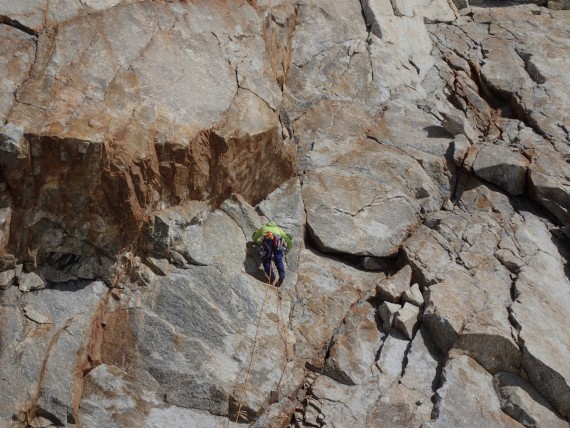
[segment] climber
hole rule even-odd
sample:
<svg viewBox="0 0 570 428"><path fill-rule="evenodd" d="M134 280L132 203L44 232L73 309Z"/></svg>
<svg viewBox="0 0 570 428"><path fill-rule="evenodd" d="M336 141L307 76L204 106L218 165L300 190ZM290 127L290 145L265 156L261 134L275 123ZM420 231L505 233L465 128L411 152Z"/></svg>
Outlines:
<svg viewBox="0 0 570 428"><path fill-rule="evenodd" d="M253 234L252 239L254 243L260 245L259 257L262 261L265 272L271 283L276 279L271 265L273 259L279 275L278 281L275 284L276 287L280 287L285 279L285 272L282 257L291 249L293 244L291 236L279 227L271 220Z"/></svg>

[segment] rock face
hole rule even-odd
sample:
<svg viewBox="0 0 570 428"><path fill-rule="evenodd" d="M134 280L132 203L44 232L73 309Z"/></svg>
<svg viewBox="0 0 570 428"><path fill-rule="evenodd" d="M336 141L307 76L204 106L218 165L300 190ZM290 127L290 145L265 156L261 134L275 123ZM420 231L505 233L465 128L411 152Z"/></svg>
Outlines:
<svg viewBox="0 0 570 428"><path fill-rule="evenodd" d="M292 145L281 139L279 116L276 111L282 96L265 49L262 19L246 2L227 4L176 5L147 2L115 1L83 5L65 17L56 5L27 2L14 10L4 1L8 23L14 21L14 27L1 26L9 32L3 47L10 62L2 66L11 71L4 85L16 98L0 110L0 143L2 173L13 200L11 251L22 253L29 249L37 251L41 260L53 253L92 257L99 253L113 257L124 247L137 245L137 233L150 212L197 199L217 205L233 192L241 193L249 202L257 202L293 174L294 156ZM261 174L275 163L282 165L270 174ZM26 22L36 13L41 21ZM204 25L203 17L210 17L210 24ZM27 237L16 231L27 230ZM27 32L16 31L22 25ZM260 175L250 173L254 168Z"/></svg>
<svg viewBox="0 0 570 428"><path fill-rule="evenodd" d="M313 427L567 427L570 416L570 279L566 267L570 254L570 115L568 97L570 58L570 5L565 1L492 2L460 0L264 0L159 2L147 0L0 1L0 425L4 427L186 427L241 426L286 428ZM295 243L285 257L286 279L279 289L269 284L261 268L252 234L270 219L291 233Z"/></svg>

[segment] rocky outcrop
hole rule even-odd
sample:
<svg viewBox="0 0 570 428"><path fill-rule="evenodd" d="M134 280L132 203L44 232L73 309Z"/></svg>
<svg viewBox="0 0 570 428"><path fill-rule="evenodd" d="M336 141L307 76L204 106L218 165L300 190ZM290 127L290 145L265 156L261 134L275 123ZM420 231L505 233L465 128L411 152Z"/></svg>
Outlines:
<svg viewBox="0 0 570 428"><path fill-rule="evenodd" d="M27 2L12 10L7 4L2 7L14 15L6 23L17 22L14 26L1 25L11 34L3 45L10 62L3 66L12 73L3 85L16 97L3 101L0 120L1 161L3 180L12 199L10 251L22 258L28 249L36 251L41 263L53 254L86 257L115 257L124 247L137 247L141 226L151 212L191 200L203 200L217 207L231 192L239 192L250 202L257 202L293 174L294 148L281 138L281 126L277 110L282 96L265 49L262 17L246 4L160 5L149 2L116 2L94 2L65 11L46 1L44 5ZM263 174L276 162L281 166L271 174ZM201 17L215 17L205 28ZM23 26L31 31L15 31Z"/></svg>
<svg viewBox="0 0 570 428"><path fill-rule="evenodd" d="M265 427L436 427L484 425L502 427L565 427L570 419L570 344L566 330L570 311L568 185L569 128L567 95L570 28L565 1L501 2L424 0L216 1L161 2L142 0L0 1L0 89L0 410L0 425L9 427L240 426ZM270 219L291 233L295 243L285 258L286 278L280 289L269 285L250 235Z"/></svg>
<svg viewBox="0 0 570 428"><path fill-rule="evenodd" d="M2 342L0 371L3 385L1 395L0 420L3 426L19 426L26 423L41 424L40 420L58 426L77 423L77 412L82 398L84 382L82 375L101 362L99 351L102 332L102 323L108 298L108 288L101 282L83 282L70 283L35 293L22 293L14 286L2 292Z"/></svg>

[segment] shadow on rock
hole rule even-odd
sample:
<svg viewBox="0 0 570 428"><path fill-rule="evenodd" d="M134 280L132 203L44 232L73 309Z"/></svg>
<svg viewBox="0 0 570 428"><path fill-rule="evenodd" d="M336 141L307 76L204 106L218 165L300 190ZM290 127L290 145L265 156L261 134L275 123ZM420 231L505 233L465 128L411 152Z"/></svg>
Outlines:
<svg viewBox="0 0 570 428"><path fill-rule="evenodd" d="M260 262L258 254L258 247L251 241L246 243L246 257L244 263L244 267L246 272L253 277L258 280L263 282L267 281L263 270L260 266Z"/></svg>

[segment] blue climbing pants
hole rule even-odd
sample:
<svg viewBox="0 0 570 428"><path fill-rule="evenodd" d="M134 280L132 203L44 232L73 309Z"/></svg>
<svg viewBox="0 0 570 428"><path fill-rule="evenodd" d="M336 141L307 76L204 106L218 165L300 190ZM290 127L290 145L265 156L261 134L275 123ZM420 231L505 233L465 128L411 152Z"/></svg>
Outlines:
<svg viewBox="0 0 570 428"><path fill-rule="evenodd" d="M270 276L270 281L273 282L276 278L273 270L271 266L271 261L273 257L278 273L280 280L284 280L285 276L285 271L283 261L283 252L275 250L272 253L272 257L267 257L269 258L262 259L263 266L266 274Z"/></svg>

